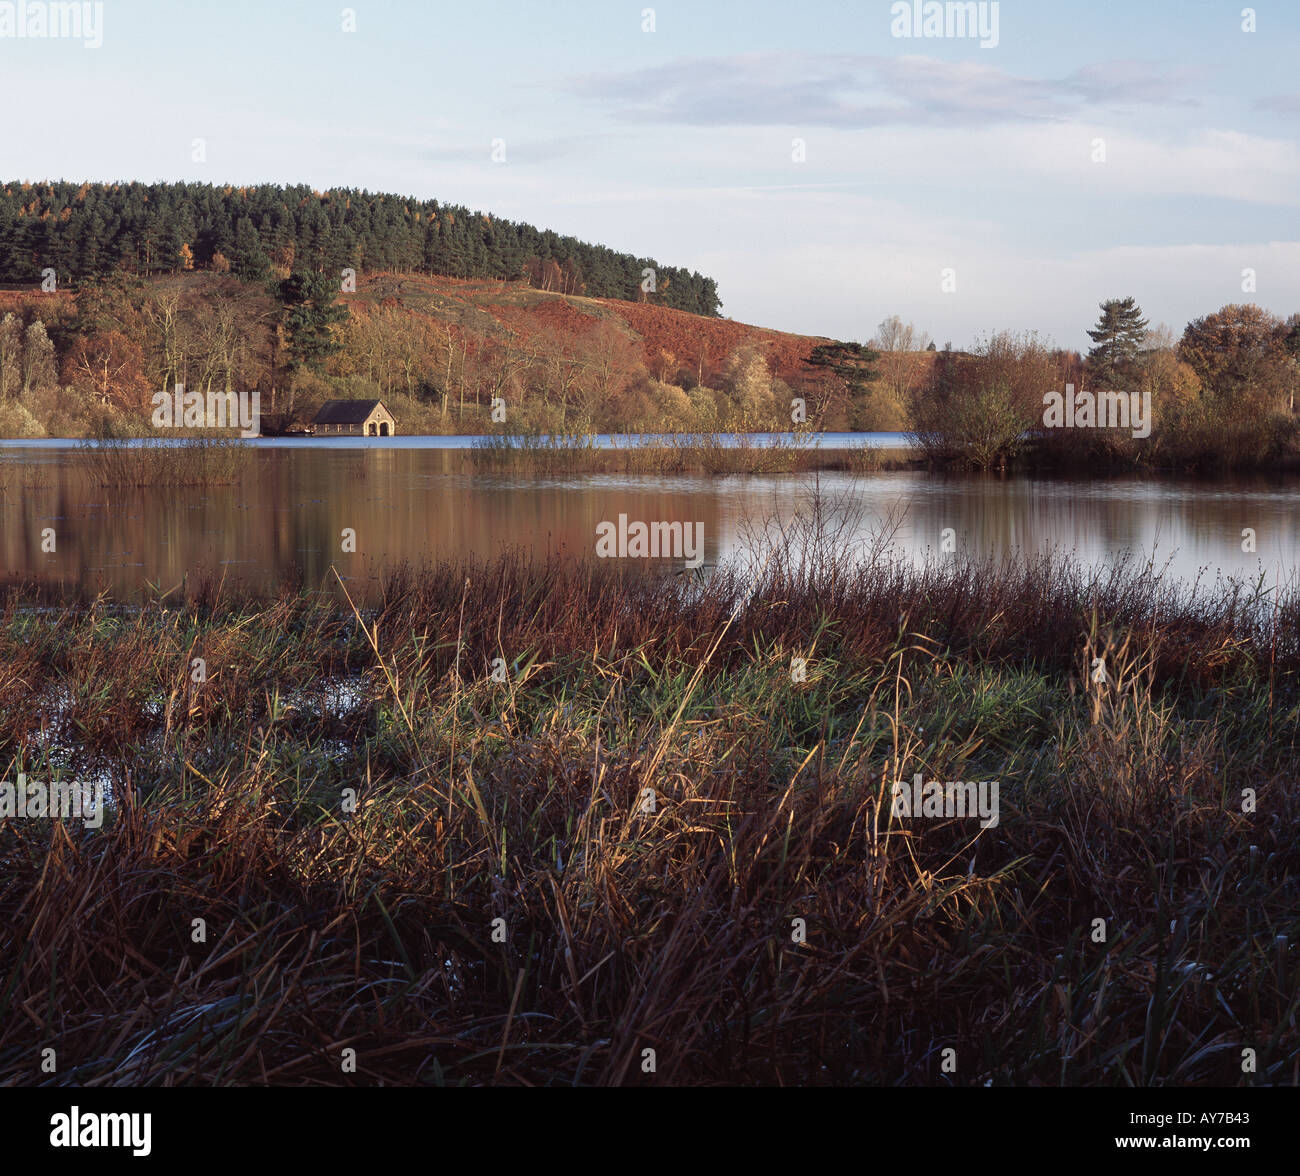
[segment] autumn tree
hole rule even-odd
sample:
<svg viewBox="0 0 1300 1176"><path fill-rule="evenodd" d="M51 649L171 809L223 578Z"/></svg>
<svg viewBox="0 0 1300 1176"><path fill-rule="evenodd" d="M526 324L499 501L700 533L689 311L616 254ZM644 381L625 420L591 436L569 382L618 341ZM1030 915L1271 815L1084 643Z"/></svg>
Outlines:
<svg viewBox="0 0 1300 1176"><path fill-rule="evenodd" d="M1028 433L1042 424L1043 391L1059 386L1059 372L1051 351L1032 333L999 332L980 341L969 354L945 350L936 357L936 366L928 382L914 391L909 402L915 436L922 451L933 460L954 460L981 469L1002 468L1026 446Z"/></svg>
<svg viewBox="0 0 1300 1176"><path fill-rule="evenodd" d="M148 402L148 382L143 372L144 358L139 346L118 331L107 331L77 338L64 362L63 377L66 382L94 394L102 405L131 410L142 410Z"/></svg>
<svg viewBox="0 0 1300 1176"><path fill-rule="evenodd" d="M490 407L492 399L499 398L518 404L521 399L520 393L521 381L530 362L529 352L512 333L503 338L489 337L480 341L478 347L462 359L466 377L460 382L459 421L464 421L465 392L472 387L476 408Z"/></svg>
<svg viewBox="0 0 1300 1176"><path fill-rule="evenodd" d="M563 275L560 265L552 258L531 257L524 262L523 269L526 278L530 285L543 291L552 292L560 290L563 280Z"/></svg>
<svg viewBox="0 0 1300 1176"><path fill-rule="evenodd" d="M414 398L421 389L434 385L443 337L427 316L404 312L399 306L382 304L366 313L353 314L343 326L342 349L331 365L331 373L342 375L358 374L373 382L383 397L399 390Z"/></svg>
<svg viewBox="0 0 1300 1176"><path fill-rule="evenodd" d="M1198 318L1187 325L1178 346L1178 356L1193 368L1204 387L1214 395L1232 400L1252 401L1276 407L1289 402L1290 371L1287 345L1288 331L1281 319L1254 304L1226 305L1215 313Z"/></svg>
<svg viewBox="0 0 1300 1176"><path fill-rule="evenodd" d="M723 366L723 382L736 414L736 424L744 430L770 426L773 413L772 378L767 359L757 347L748 344L740 346L728 356Z"/></svg>
<svg viewBox="0 0 1300 1176"><path fill-rule="evenodd" d="M0 321L0 400L8 401L16 397L21 384L22 374L22 323L12 312L5 314Z"/></svg>
<svg viewBox="0 0 1300 1176"><path fill-rule="evenodd" d="M930 337L926 332L918 330L913 323L904 324L897 314L888 317L879 324L876 335L872 342L875 347L883 353L904 353L929 349Z"/></svg>
<svg viewBox="0 0 1300 1176"><path fill-rule="evenodd" d="M568 428L570 408L583 402L582 390L587 361L566 338L553 331L548 330L537 333L531 341L529 383L539 390L545 403L559 407L559 420L561 429Z"/></svg>
<svg viewBox="0 0 1300 1176"><path fill-rule="evenodd" d="M172 391L177 383L183 383L185 378L185 357L181 337L181 298L178 290L165 288L154 291L144 304L144 314L152 329L153 341L153 360L150 373L155 388L168 392Z"/></svg>
<svg viewBox="0 0 1300 1176"><path fill-rule="evenodd" d="M57 382L55 349L42 322L36 319L27 327L24 336L21 371L21 389L24 396L38 390L54 387Z"/></svg>
<svg viewBox="0 0 1300 1176"><path fill-rule="evenodd" d="M644 367L641 346L623 330L608 321L601 321L596 327L580 338L577 344L577 355L583 366L581 387L586 415L594 418L620 396L629 382Z"/></svg>
<svg viewBox="0 0 1300 1176"><path fill-rule="evenodd" d="M585 285L580 267L572 258L567 258L560 267L560 291L567 295L582 295L585 291Z"/></svg>
<svg viewBox="0 0 1300 1176"><path fill-rule="evenodd" d="M917 363L911 353L925 350L930 342L929 336L910 323L904 324L897 315L886 318L880 323L872 343L880 355L880 378L886 388L900 404L904 402L917 378L919 371Z"/></svg>
<svg viewBox="0 0 1300 1176"><path fill-rule="evenodd" d="M1289 360L1288 405L1289 411L1294 412L1296 391L1300 388L1300 313L1293 313L1285 322L1284 347Z"/></svg>

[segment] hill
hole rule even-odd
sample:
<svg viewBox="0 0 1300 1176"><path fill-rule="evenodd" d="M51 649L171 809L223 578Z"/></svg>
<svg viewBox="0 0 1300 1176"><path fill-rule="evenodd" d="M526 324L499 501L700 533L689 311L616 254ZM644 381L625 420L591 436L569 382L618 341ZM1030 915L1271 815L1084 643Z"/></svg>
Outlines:
<svg viewBox="0 0 1300 1176"><path fill-rule="evenodd" d="M265 425L275 431L306 421L326 399L382 397L406 433L514 431L690 431L789 429L793 397L806 399L808 425L822 429L907 427L892 370L902 364L914 380L928 373L932 355L885 357L879 379L862 394L852 394L840 379L807 363L824 338L791 334L656 304L540 290L526 282L381 271L359 274L345 293L322 277L253 283L211 268L141 277L130 275L47 293L29 289L0 291L0 436L55 436L148 432L153 394L181 383L190 391L258 390Z"/></svg>
<svg viewBox="0 0 1300 1176"><path fill-rule="evenodd" d="M727 357L743 347L755 347L766 357L772 376L792 382L809 376L804 362L817 344L829 342L828 338L794 334L714 317L706 317L659 304L542 292L523 283L490 282L383 272L360 279L356 298L348 303L358 309L392 300L411 312L432 315L472 333L514 335L524 344L538 334L553 333L573 345L600 323L615 323L636 342L643 364L653 370L660 355L671 355L677 362L670 376L694 372L697 384L719 375Z"/></svg>
<svg viewBox="0 0 1300 1176"><path fill-rule="evenodd" d="M51 276L61 285L79 286L123 274L145 277L199 270L227 272L250 282L304 271L337 277L347 268L363 274L385 270L526 282L542 290L635 300L648 296L660 304L705 315L717 315L720 303L713 278L453 204L356 189L315 190L303 185L218 186L194 183L55 183L8 182L0 185L0 282L34 285Z"/></svg>

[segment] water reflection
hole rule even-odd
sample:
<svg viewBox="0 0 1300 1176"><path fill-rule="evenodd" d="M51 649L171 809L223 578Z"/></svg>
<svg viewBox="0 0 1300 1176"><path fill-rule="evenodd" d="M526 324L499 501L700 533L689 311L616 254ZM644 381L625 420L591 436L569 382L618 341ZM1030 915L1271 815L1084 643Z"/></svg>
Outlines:
<svg viewBox="0 0 1300 1176"><path fill-rule="evenodd" d="M325 582L333 565L362 586L386 565L450 557L489 556L507 548L592 554L598 523L618 520L703 522L707 565L733 557L765 518L809 514L816 494L848 542L861 543L888 521L901 552L918 561L942 556L944 530L950 528L958 553L979 556L1060 549L1093 564L1127 552L1171 562L1171 573L1191 581L1200 573L1287 578L1300 560L1300 479L1279 477L1214 483L1130 478L1093 481L945 477L916 472L735 477L633 476L522 479L465 474L462 458L453 451L379 446L362 448L260 446L250 470L237 486L167 490L108 490L88 485L75 450L0 448L0 462L21 462L22 475L10 473L0 505L0 549L6 577L31 577L52 585L83 585L133 599L151 583L167 589L200 571L259 587L270 587L288 570L298 570L308 583ZM56 550L41 550L46 527L56 534ZM342 550L347 527L355 531L355 554ZM1245 528L1254 530L1256 551L1242 550Z"/></svg>

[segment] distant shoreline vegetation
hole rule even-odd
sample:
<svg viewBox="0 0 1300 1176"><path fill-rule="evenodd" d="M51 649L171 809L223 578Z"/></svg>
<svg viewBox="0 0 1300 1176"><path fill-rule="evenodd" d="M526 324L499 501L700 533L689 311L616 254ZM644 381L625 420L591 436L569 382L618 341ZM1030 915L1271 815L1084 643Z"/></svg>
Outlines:
<svg viewBox="0 0 1300 1176"><path fill-rule="evenodd" d="M984 470L1216 470L1291 467L1300 459L1295 403L1300 381L1300 313L1283 319L1254 304L1227 305L1175 331L1148 323L1133 297L1104 300L1087 355L1053 346L1031 332L997 331L958 351L890 315L865 343L787 334L721 319L712 281L476 214L472 232L461 209L359 192L315 193L305 188L218 189L203 185L64 185L6 187L0 194L0 276L26 276L26 284L0 293L0 438L157 436L152 418L157 396L256 397L264 436L301 432L328 400L382 400L401 435L493 435L535 463L580 473L587 457L534 439L608 433L676 435L670 449L716 450L718 434L897 432L915 437L913 458L934 466ZM716 463L697 454L691 468L738 469L734 455ZM121 207L111 224L98 213Z"/></svg>

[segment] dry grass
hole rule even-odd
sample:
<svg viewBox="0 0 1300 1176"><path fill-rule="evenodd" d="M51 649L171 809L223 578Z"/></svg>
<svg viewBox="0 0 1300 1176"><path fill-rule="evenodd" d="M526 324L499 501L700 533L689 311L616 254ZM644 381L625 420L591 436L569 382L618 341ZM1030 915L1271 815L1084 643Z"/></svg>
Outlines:
<svg viewBox="0 0 1300 1176"><path fill-rule="evenodd" d="M80 446L82 466L93 484L119 488L200 486L229 484L237 481L255 455L253 447L239 441L223 438L197 438L179 446L154 440L100 439Z"/></svg>
<svg viewBox="0 0 1300 1176"><path fill-rule="evenodd" d="M799 556L780 546L751 574L723 570L704 583L564 561L444 566L390 576L376 608L356 612L335 591L232 600L215 590L129 612L98 601L53 613L29 609L15 590L0 614L0 751L6 775L107 771L122 801L103 829L11 818L0 826L0 1083L110 1084L1293 1084L1297 1081L1300 765L1300 607L1240 590L1191 600L1137 568L1092 577L1059 561L910 570L880 558L858 568L814 543ZM889 785L912 777L1001 781L1001 823L890 818ZM39 1072L44 1046L57 1049L58 1074ZM807 681L792 681L791 658L807 658ZM191 681L193 658L207 659L207 682ZM1241 788L1256 790L1255 812L1242 812ZM1240 1068L1245 1047L1257 1050L1256 1073ZM505 661L508 681L492 681L491 658ZM341 1070L345 1048L357 1050L356 1074Z"/></svg>
<svg viewBox="0 0 1300 1176"><path fill-rule="evenodd" d="M536 435L500 435L477 445L466 454L474 470L495 475L536 476L572 476L580 474L700 474L713 476L794 473L839 470L862 473L908 464L909 456L905 449L831 448L783 437L769 443L745 434L706 434L666 434L660 443L599 449L590 435L544 437Z"/></svg>

